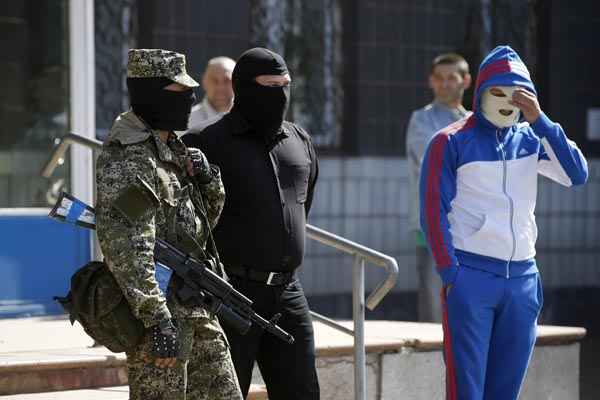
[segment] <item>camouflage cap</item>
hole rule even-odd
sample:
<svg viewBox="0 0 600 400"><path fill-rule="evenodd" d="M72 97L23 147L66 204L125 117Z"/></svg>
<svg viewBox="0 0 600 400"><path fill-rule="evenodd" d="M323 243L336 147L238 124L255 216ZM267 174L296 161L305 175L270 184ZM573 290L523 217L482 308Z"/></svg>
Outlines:
<svg viewBox="0 0 600 400"><path fill-rule="evenodd" d="M186 62L185 55L176 52L160 49L130 49L128 55L127 78L141 78L164 77L188 87L196 87L200 85L186 73Z"/></svg>

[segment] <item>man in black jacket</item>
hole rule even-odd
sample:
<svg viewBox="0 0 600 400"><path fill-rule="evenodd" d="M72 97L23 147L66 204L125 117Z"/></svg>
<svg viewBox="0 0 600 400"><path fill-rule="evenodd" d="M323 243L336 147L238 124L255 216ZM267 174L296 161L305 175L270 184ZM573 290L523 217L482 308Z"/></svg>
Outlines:
<svg viewBox="0 0 600 400"><path fill-rule="evenodd" d="M226 193L226 204L214 233L216 243L232 285L254 301L256 311L266 317L282 314L278 324L295 337L295 343L290 345L253 327L245 337L225 327L235 367L244 397L248 394L254 362L258 363L271 400L308 400L319 399L319 388L315 365L314 333L306 299L295 272L302 262L304 251L306 218L310 208L318 172L318 162L310 137L302 128L284 120L290 97L290 76L282 56L263 48L254 48L243 53L237 62L232 77L235 96L233 109L218 122L206 128L202 135L184 135L183 140L187 145L200 148L212 162L220 167Z"/></svg>

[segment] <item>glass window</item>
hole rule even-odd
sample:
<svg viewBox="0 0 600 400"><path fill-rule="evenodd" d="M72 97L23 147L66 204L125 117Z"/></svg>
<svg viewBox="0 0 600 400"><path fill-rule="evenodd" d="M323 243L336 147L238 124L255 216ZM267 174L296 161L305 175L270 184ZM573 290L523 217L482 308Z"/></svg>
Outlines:
<svg viewBox="0 0 600 400"><path fill-rule="evenodd" d="M68 0L25 1L9 1L0 3L0 41L3 54L0 63L0 75L3 81L3 88L0 92L0 121L2 121L0 135L0 208L29 207L46 207L53 203L55 195L69 184L69 161L56 170L51 180L41 177L40 171L49 156L55 139L64 136L69 130Z"/></svg>
<svg viewBox="0 0 600 400"><path fill-rule="evenodd" d="M343 69L342 50L341 5L340 0L305 1L295 0L287 2L285 26L285 55L286 61L292 72L292 100L288 118L309 130L315 144L321 148L336 149L341 145L340 129L343 117L343 84L341 80Z"/></svg>

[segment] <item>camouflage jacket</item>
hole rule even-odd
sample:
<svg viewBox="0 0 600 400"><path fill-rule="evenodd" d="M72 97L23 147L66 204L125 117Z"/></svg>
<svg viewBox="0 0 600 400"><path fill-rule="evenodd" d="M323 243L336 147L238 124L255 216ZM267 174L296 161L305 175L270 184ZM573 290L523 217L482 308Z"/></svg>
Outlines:
<svg viewBox="0 0 600 400"><path fill-rule="evenodd" d="M148 327L168 318L207 317L207 311L200 307L188 308L180 305L172 289L177 285L176 278L172 278L166 298L160 289L155 278L155 265L153 258L155 238L161 238L201 259L203 258L209 230L204 221L209 220L212 229L216 224L225 200L225 192L218 170L214 168L212 181L206 185L192 184L187 177L185 166L185 146L179 139L173 138L167 143L160 140L158 132L151 131L133 112L129 111L122 114L116 119L97 161L97 233L105 260L124 293L135 315ZM159 200L157 207L151 207L134 221L128 221L112 206L124 189L138 183L140 178L153 190ZM206 218L193 205L194 199L198 205L200 193L206 209Z"/></svg>

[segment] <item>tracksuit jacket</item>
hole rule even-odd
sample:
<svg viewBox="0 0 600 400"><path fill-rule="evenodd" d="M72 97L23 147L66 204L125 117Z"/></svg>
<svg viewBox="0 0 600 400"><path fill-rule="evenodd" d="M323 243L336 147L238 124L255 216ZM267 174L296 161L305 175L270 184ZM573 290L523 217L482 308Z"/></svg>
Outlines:
<svg viewBox="0 0 600 400"><path fill-rule="evenodd" d="M430 142L423 162L420 180L421 226L445 286L453 284L447 295L443 290L447 399L516 399L533 349L536 322L542 302L542 293L535 258L537 231L534 212L536 203L538 173L566 186L584 184L588 174L586 160L574 142L568 139L561 126L543 114L533 123L522 122L507 128L497 128L484 117L480 109L481 95L486 88L494 86L520 86L536 94L527 68L516 53L509 46L498 46L481 63L475 89L473 113L438 132Z"/></svg>

